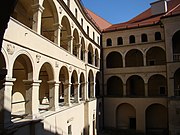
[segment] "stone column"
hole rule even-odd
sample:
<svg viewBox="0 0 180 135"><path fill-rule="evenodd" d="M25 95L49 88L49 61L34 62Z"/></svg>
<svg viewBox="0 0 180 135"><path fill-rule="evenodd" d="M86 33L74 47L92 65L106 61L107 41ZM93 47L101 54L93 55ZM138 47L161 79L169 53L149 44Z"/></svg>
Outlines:
<svg viewBox="0 0 180 135"><path fill-rule="evenodd" d="M44 8L44 7L39 4L34 4L36 5L32 5L33 13L33 20L32 29L38 33L39 34L41 34L41 19Z"/></svg>
<svg viewBox="0 0 180 135"><path fill-rule="evenodd" d="M0 90L0 118L1 122L0 120L1 125L0 126L0 130L1 128L3 129L7 127L8 127L11 122L11 115L12 109L11 111L12 106L12 102L11 104L12 98L12 90L14 83L14 81L17 79L13 78L5 78L5 80L0 80L3 81L2 84L4 81L4 85L3 83L4 87Z"/></svg>
<svg viewBox="0 0 180 135"><path fill-rule="evenodd" d="M123 56L123 68L125 68L126 67L125 62L125 56Z"/></svg>
<svg viewBox="0 0 180 135"><path fill-rule="evenodd" d="M70 96L71 92L70 94L71 88L71 83L67 83L63 84L64 86L64 101L66 106L70 106L71 105L70 100Z"/></svg>
<svg viewBox="0 0 180 135"><path fill-rule="evenodd" d="M88 50L85 49L84 52L84 57L85 63L88 63Z"/></svg>
<svg viewBox="0 0 180 135"><path fill-rule="evenodd" d="M60 45L60 35L62 27L61 24L57 23L55 24L54 25L55 30L54 33L54 43L56 43L59 47Z"/></svg>
<svg viewBox="0 0 180 135"><path fill-rule="evenodd" d="M144 53L143 58L144 67L145 66L147 66L146 61L146 55Z"/></svg>
<svg viewBox="0 0 180 135"><path fill-rule="evenodd" d="M142 110L142 107L140 107L136 109L136 130L139 131L146 133L145 132L145 126L146 128L145 119L145 111Z"/></svg>
<svg viewBox="0 0 180 135"><path fill-rule="evenodd" d="M86 99L86 95L85 82L83 82L79 85L81 85L82 93L81 92L82 96L82 100L85 101Z"/></svg>
<svg viewBox="0 0 180 135"><path fill-rule="evenodd" d="M80 58L81 54L81 44L78 43L76 46L77 48L77 58L79 58L80 60L81 56Z"/></svg>
<svg viewBox="0 0 180 135"><path fill-rule="evenodd" d="M40 83L43 81L39 80L35 80L37 81L31 80L23 80L25 86L26 92L26 101L27 101L25 105L26 105L25 108L25 113L29 115L27 116L33 119L36 118L39 114L39 109L38 111L39 103L39 89Z"/></svg>
<svg viewBox="0 0 180 135"><path fill-rule="evenodd" d="M123 84L123 96L126 97L127 95L126 88L126 84Z"/></svg>
<svg viewBox="0 0 180 135"><path fill-rule="evenodd" d="M53 81L48 81L49 85L49 91L50 95L49 93L49 100L50 108L53 112L54 111L58 110L59 106L58 102L59 104L59 82Z"/></svg>
<svg viewBox="0 0 180 135"><path fill-rule="evenodd" d="M85 96L86 100L89 100L89 95L88 97L89 93L89 89L88 86L89 88L88 84L89 86L88 82L85 82L85 86L86 84L85 89L86 87L85 92Z"/></svg>
<svg viewBox="0 0 180 135"><path fill-rule="evenodd" d="M95 97L94 86L95 83L94 82L90 82L90 98L94 98Z"/></svg>
<svg viewBox="0 0 180 135"><path fill-rule="evenodd" d="M145 97L148 97L148 83L145 83Z"/></svg>
<svg viewBox="0 0 180 135"><path fill-rule="evenodd" d="M95 65L95 55L93 53L91 57L92 57L92 65Z"/></svg>
<svg viewBox="0 0 180 135"><path fill-rule="evenodd" d="M80 93L79 87L80 89L79 85L80 87L79 83L75 83L74 86L74 97L75 103L79 103L80 99L79 97Z"/></svg>
<svg viewBox="0 0 180 135"><path fill-rule="evenodd" d="M72 55L73 53L73 37L74 36L71 35L67 36L68 44L68 50Z"/></svg>

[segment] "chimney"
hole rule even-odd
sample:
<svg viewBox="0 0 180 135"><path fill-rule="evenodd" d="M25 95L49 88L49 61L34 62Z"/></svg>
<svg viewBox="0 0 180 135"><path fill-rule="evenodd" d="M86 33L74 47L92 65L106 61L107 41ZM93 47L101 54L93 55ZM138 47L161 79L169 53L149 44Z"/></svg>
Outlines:
<svg viewBox="0 0 180 135"><path fill-rule="evenodd" d="M167 0L159 0L150 4L151 6L151 13L152 15L156 15L164 13L168 12L167 11Z"/></svg>

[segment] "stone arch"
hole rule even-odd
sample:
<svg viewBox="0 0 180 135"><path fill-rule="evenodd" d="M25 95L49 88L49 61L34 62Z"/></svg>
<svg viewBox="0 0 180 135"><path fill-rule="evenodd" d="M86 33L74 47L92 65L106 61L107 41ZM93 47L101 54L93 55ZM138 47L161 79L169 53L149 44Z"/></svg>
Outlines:
<svg viewBox="0 0 180 135"><path fill-rule="evenodd" d="M63 16L61 22L61 27L62 25L61 32L60 36L61 35L60 41L61 43L61 47L70 52L71 38L72 40L71 32L71 28L69 20L66 16Z"/></svg>
<svg viewBox="0 0 180 135"><path fill-rule="evenodd" d="M83 36L81 39L81 60L85 61L85 42Z"/></svg>
<svg viewBox="0 0 180 135"><path fill-rule="evenodd" d="M125 60L126 67L138 67L143 66L143 53L139 50L137 49L133 49L131 50L126 53Z"/></svg>
<svg viewBox="0 0 180 135"><path fill-rule="evenodd" d="M79 95L80 93L79 97L80 95L80 100L85 100L85 78L84 73L81 73L80 76L80 80L79 78L80 82L80 90Z"/></svg>
<svg viewBox="0 0 180 135"><path fill-rule="evenodd" d="M165 65L166 63L166 54L164 50L162 48L158 47L153 47L149 49L146 53L146 62L148 66L159 65Z"/></svg>
<svg viewBox="0 0 180 135"><path fill-rule="evenodd" d="M180 68L176 70L174 74L174 95L176 96L180 96Z"/></svg>
<svg viewBox="0 0 180 135"><path fill-rule="evenodd" d="M114 51L112 52L111 52L107 55L106 60L106 67L109 68L118 68L123 67L123 63L122 56L119 52Z"/></svg>
<svg viewBox="0 0 180 135"><path fill-rule="evenodd" d="M93 98L95 93L94 92L94 75L92 70L89 70L88 77L88 96L89 98Z"/></svg>
<svg viewBox="0 0 180 135"><path fill-rule="evenodd" d="M54 80L54 74L53 69L50 63L46 62L41 66L41 68L39 74L39 80L41 80L42 81L39 88L39 101L40 105L47 105L47 109L49 106L48 106L50 102L50 91L49 86L51 82L49 82ZM40 106L40 110L44 110L44 106L42 109Z"/></svg>
<svg viewBox="0 0 180 135"><path fill-rule="evenodd" d="M94 53L93 52L93 48L91 44L89 44L88 49L88 62L89 64L93 64L93 57Z"/></svg>
<svg viewBox="0 0 180 135"><path fill-rule="evenodd" d="M74 54L77 58L79 55L78 56L79 51L79 47L80 46L79 42L80 44L79 39L79 34L77 30L78 29L74 29L73 34L73 56Z"/></svg>
<svg viewBox="0 0 180 135"><path fill-rule="evenodd" d="M98 67L99 65L99 54L97 48L95 50L95 66Z"/></svg>
<svg viewBox="0 0 180 135"><path fill-rule="evenodd" d="M71 78L71 94L70 95L73 101L75 98L75 97L80 96L76 94L78 94L77 90L78 86L77 88L78 82L78 76L76 71L75 69L72 73Z"/></svg>
<svg viewBox="0 0 180 135"><path fill-rule="evenodd" d="M54 42L55 36L54 38L55 32L55 24L59 23L58 22L58 15L56 7L53 1L51 0L44 0L43 3L44 11L43 9L41 24L41 34L45 37L53 42Z"/></svg>
<svg viewBox="0 0 180 135"><path fill-rule="evenodd" d="M16 112L21 111L23 115L24 114L26 113L26 95L26 90L24 82L24 80L33 80L33 70L32 63L30 59L27 55L23 54L20 54L15 60L13 66L13 78L16 78L16 81L14 83L12 93L12 117Z"/></svg>
<svg viewBox="0 0 180 135"><path fill-rule="evenodd" d="M180 30L179 30L176 32L175 33L172 38L172 43L173 53L173 57L174 61L180 61L180 39L179 41L180 37Z"/></svg>
<svg viewBox="0 0 180 135"><path fill-rule="evenodd" d="M168 132L168 111L166 107L160 104L156 103L157 104L152 104L149 106L147 108L145 112L146 120L146 133L149 134L155 134L159 133L161 135L166 135ZM162 115L159 115L160 114Z"/></svg>
<svg viewBox="0 0 180 135"><path fill-rule="evenodd" d="M136 110L131 104L125 103L123 103L119 105L116 109L116 123L118 124L116 124L118 129L136 129Z"/></svg>
<svg viewBox="0 0 180 135"><path fill-rule="evenodd" d="M151 76L148 81L148 96L167 96L167 81L165 77L159 74L154 74L156 75Z"/></svg>
<svg viewBox="0 0 180 135"><path fill-rule="evenodd" d="M126 86L127 95L130 96L144 96L145 94L145 89L144 80L142 79L143 78L137 75L133 75L131 76L127 79Z"/></svg>
<svg viewBox="0 0 180 135"><path fill-rule="evenodd" d="M31 0L18 0L15 8L13 14L12 12L12 17L14 18L25 25L30 28L32 28L33 20L33 11L31 6L34 5L33 1Z"/></svg>
<svg viewBox="0 0 180 135"><path fill-rule="evenodd" d="M120 78L116 76L111 76L107 81L107 95L110 96L115 96L122 97L123 95L123 83L121 79L122 78Z"/></svg>
<svg viewBox="0 0 180 135"><path fill-rule="evenodd" d="M62 66L59 73L59 79L60 83L59 88L59 102L64 102L65 87L68 83L69 85L69 74L68 70L66 66Z"/></svg>

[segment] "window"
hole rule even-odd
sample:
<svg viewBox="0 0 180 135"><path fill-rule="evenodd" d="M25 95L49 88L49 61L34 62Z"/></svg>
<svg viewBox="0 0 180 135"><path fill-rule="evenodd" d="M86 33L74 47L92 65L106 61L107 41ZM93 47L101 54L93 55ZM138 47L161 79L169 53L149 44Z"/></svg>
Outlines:
<svg viewBox="0 0 180 135"><path fill-rule="evenodd" d="M141 37L141 42L147 42L148 41L147 34L142 34Z"/></svg>
<svg viewBox="0 0 180 135"><path fill-rule="evenodd" d="M89 26L87 26L87 33L89 36Z"/></svg>
<svg viewBox="0 0 180 135"><path fill-rule="evenodd" d="M132 35L129 37L129 42L130 44L135 43L135 37L136 36Z"/></svg>
<svg viewBox="0 0 180 135"><path fill-rule="evenodd" d="M72 135L72 128L70 124L68 127L68 135Z"/></svg>
<svg viewBox="0 0 180 135"><path fill-rule="evenodd" d="M106 45L108 46L112 46L112 41L109 37L106 41Z"/></svg>
<svg viewBox="0 0 180 135"><path fill-rule="evenodd" d="M83 19L81 17L81 25L83 28Z"/></svg>
<svg viewBox="0 0 180 135"><path fill-rule="evenodd" d="M122 45L123 44L123 40L122 37L118 37L117 40L117 45Z"/></svg>
<svg viewBox="0 0 180 135"><path fill-rule="evenodd" d="M159 32L155 32L155 41L163 39L161 37L161 33Z"/></svg>
<svg viewBox="0 0 180 135"><path fill-rule="evenodd" d="M78 12L76 7L75 9L75 16L77 19L78 16Z"/></svg>
<svg viewBox="0 0 180 135"><path fill-rule="evenodd" d="M70 9L70 0L67 0L67 5Z"/></svg>
<svg viewBox="0 0 180 135"><path fill-rule="evenodd" d="M99 36L97 36L97 42L99 45Z"/></svg>
<svg viewBox="0 0 180 135"><path fill-rule="evenodd" d="M95 33L93 31L93 40L95 40Z"/></svg>

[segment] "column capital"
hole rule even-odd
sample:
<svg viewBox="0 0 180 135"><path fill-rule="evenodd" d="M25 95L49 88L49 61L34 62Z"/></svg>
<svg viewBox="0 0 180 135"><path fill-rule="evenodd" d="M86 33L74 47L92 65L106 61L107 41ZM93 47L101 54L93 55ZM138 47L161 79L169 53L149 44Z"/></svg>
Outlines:
<svg viewBox="0 0 180 135"><path fill-rule="evenodd" d="M60 81L59 81L49 80L51 81L46 82L51 85L56 84L60 84Z"/></svg>
<svg viewBox="0 0 180 135"><path fill-rule="evenodd" d="M70 42L71 39L72 41L74 37L72 35L68 35L67 38Z"/></svg>
<svg viewBox="0 0 180 135"><path fill-rule="evenodd" d="M53 24L53 25L55 29L62 29L63 27L61 24L57 23Z"/></svg>
<svg viewBox="0 0 180 135"><path fill-rule="evenodd" d="M32 4L32 8L34 12L40 11L42 13L44 9L44 7L38 3L33 5Z"/></svg>

